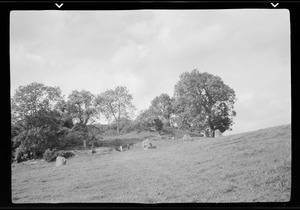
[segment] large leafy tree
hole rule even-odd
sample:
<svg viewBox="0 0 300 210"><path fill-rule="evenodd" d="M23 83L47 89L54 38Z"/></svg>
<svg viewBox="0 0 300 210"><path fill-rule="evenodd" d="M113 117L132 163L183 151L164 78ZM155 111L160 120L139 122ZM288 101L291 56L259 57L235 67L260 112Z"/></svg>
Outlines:
<svg viewBox="0 0 300 210"><path fill-rule="evenodd" d="M220 77L205 72L201 73L196 69L191 72L186 72L180 75L180 79L175 86L174 93L174 98L175 100L173 106L175 113L178 116L179 124L183 124L190 128L201 130L206 127L209 126L213 132L218 129L222 132L232 128L231 127L233 123L233 117L237 114L234 110L234 104L236 99L234 90L224 83Z"/></svg>
<svg viewBox="0 0 300 210"><path fill-rule="evenodd" d="M124 118L130 119L135 109L135 107L132 102L133 97L125 86L118 86L113 89L108 90L100 94L96 97L95 104L103 115L109 120L113 119L117 126L117 131L119 135L120 132L120 123L123 117Z"/></svg>
<svg viewBox="0 0 300 210"><path fill-rule="evenodd" d="M170 117L173 111L172 106L172 98L167 94L164 93L156 97L151 101L151 105L149 109L151 109L153 113L153 114L166 121L167 123L165 124L170 125Z"/></svg>
<svg viewBox="0 0 300 210"><path fill-rule="evenodd" d="M61 90L57 87L49 87L39 83L34 82L26 86L20 86L16 91L14 95L11 99L11 112L12 118L11 127L12 137L11 135L12 147L12 151L17 150L16 155L17 159L22 155L26 155L31 154L35 157L40 157L46 147L54 147L59 145L58 133L62 124L60 113L56 111L56 107L62 99Z"/></svg>
<svg viewBox="0 0 300 210"><path fill-rule="evenodd" d="M46 86L41 83L34 82L30 84L25 86L19 86L14 95L11 99L11 106L12 122L14 123L25 118L25 116L32 116L36 113L41 110L51 111L55 110L56 104L62 100L62 96L61 91L59 87L54 87Z"/></svg>
<svg viewBox="0 0 300 210"><path fill-rule="evenodd" d="M90 123L94 122L95 119L94 119L97 115L97 111L93 103L94 97L94 95L88 91L82 90L80 91L74 90L68 97L67 105L66 108L68 112L72 118L77 120L80 124L84 124L85 125L90 122Z"/></svg>

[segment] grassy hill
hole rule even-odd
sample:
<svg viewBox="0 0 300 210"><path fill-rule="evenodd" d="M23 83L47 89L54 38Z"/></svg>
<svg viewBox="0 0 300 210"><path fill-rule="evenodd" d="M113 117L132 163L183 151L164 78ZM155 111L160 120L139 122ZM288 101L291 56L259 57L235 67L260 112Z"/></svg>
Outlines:
<svg viewBox="0 0 300 210"><path fill-rule="evenodd" d="M139 141L129 151L119 152L114 150L106 153L98 153L94 154L84 153L68 159L66 166L54 167L55 163L49 163L42 161L29 161L12 165L12 203L33 203L88 202L99 203L103 202L142 203L155 203L208 202L212 203L219 202L278 202L289 201L291 188L291 125L284 125L266 129L216 138L193 137L193 141L183 142L181 138L175 138L175 140L152 138L157 149L143 150ZM139 139L139 135L134 138Z"/></svg>

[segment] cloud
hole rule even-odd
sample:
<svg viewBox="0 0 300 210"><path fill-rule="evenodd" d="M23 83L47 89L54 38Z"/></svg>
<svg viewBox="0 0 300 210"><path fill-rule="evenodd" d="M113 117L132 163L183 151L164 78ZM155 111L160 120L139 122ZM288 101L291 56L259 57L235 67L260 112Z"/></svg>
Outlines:
<svg viewBox="0 0 300 210"><path fill-rule="evenodd" d="M11 16L10 50L11 60L11 86L12 92L18 85L25 85L35 81L41 82L47 85L58 86L67 94L76 89L84 89L96 94L119 85L125 85L133 95L136 106L140 109L148 108L152 99L162 93L173 95L174 86L183 72L196 69L220 76L224 82L235 90L238 100L235 105L237 113L233 132L242 131L280 123L287 123L290 119L290 98L291 94L290 67L290 33L289 14L288 10L279 9L273 10L238 9L236 10L145 10L123 11L12 11Z"/></svg>

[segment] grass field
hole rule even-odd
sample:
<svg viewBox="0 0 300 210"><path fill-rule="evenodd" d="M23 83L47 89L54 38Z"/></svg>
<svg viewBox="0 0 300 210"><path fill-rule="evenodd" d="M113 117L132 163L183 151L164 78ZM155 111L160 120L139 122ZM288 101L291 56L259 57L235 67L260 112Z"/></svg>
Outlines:
<svg viewBox="0 0 300 210"><path fill-rule="evenodd" d="M208 138L194 137L193 141L183 142L181 138L156 140L152 140L157 149L143 150L140 143L134 144L133 148L127 151L119 152L114 150L107 153L82 153L67 160L67 166L55 167L55 163L48 163L41 160L12 164L12 203L19 203L87 203L91 202L96 203L113 203L117 202L126 203L155 203L208 202L212 203L241 202L289 202L291 189L291 125L284 125L251 132L216 138Z"/></svg>

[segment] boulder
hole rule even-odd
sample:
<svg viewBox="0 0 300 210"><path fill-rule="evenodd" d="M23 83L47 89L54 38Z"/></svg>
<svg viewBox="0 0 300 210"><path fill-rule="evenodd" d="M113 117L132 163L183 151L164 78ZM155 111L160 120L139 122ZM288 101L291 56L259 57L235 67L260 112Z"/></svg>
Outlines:
<svg viewBox="0 0 300 210"><path fill-rule="evenodd" d="M129 150L132 146L132 144L128 143L115 147L116 150L121 152L127 150Z"/></svg>
<svg viewBox="0 0 300 210"><path fill-rule="evenodd" d="M66 159L63 157L59 156L56 158L56 162L55 166L58 167L64 165L66 165Z"/></svg>
<svg viewBox="0 0 300 210"><path fill-rule="evenodd" d="M215 137L219 137L223 136L223 134L220 130L216 129L218 130L215 130Z"/></svg>
<svg viewBox="0 0 300 210"><path fill-rule="evenodd" d="M144 140L142 143L142 148L145 150L150 149L154 149L157 147L153 145L152 145L151 141L148 139Z"/></svg>
<svg viewBox="0 0 300 210"><path fill-rule="evenodd" d="M121 144L120 146L116 146L115 149L118 151L122 152L123 150L123 148Z"/></svg>

